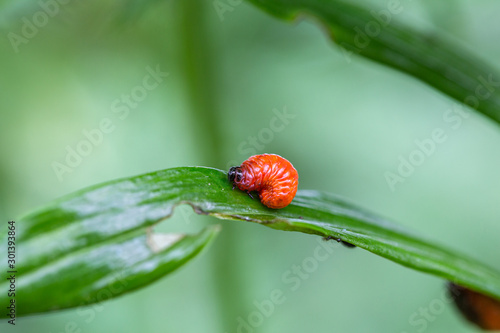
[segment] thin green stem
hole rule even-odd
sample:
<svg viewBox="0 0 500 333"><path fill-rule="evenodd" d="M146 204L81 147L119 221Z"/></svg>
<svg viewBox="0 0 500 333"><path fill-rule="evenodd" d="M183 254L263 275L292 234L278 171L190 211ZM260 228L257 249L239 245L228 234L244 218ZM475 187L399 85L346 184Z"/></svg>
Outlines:
<svg viewBox="0 0 500 333"><path fill-rule="evenodd" d="M186 97L189 102L188 106L191 113L191 119L194 136L200 147L200 161L214 167L221 167L225 165L225 159L221 150L223 137L220 116L217 111L217 98L218 94L214 68L214 54L209 41L211 37L207 19L206 3L195 0L184 0L179 2L179 31L181 44L180 48L183 74L185 78L185 85ZM223 332L229 332L234 331L237 317L247 313L245 297L242 272L244 271L238 253L238 247L239 241L243 236L239 234L237 226L229 223L223 226L223 230L214 245L210 253L212 261L212 277L218 297L215 301L219 309Z"/></svg>

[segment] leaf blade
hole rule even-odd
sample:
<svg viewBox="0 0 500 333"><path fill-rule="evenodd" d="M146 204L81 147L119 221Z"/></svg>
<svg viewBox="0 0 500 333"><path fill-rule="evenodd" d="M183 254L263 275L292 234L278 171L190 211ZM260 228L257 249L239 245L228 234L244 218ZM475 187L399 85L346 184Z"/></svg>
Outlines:
<svg viewBox="0 0 500 333"><path fill-rule="evenodd" d="M152 232L151 226L134 227L125 231L118 229L115 235L79 246L72 246L80 242L72 242L54 255L48 255L58 246L46 246L48 237L54 245L63 242L65 237L82 236L82 234L74 234L73 224L80 221L67 221L68 226L65 232L57 234L50 232L46 236L38 230L38 234L25 239L24 235L30 234L21 231L16 251L21 254L17 264L15 295L17 316L83 306L120 296L145 286L174 271L198 255L212 240L219 231L219 225L211 226L194 235L157 234ZM52 216L51 209L59 209L56 205L50 205L27 218L21 219L15 224L30 224L39 217ZM9 304L8 292L10 281L1 281L0 286L0 303ZM5 311L0 318L7 318ZM63 198L60 202L67 202ZM23 264L26 257L26 266Z"/></svg>
<svg viewBox="0 0 500 333"><path fill-rule="evenodd" d="M302 232L327 237L338 238L405 266L439 276L475 290L500 299L500 273L464 255L434 244L376 215L333 195L316 191L299 190L292 204L283 209L273 210L265 207L257 200L250 199L244 192L233 190L225 172L216 169L200 167L184 167L164 170L110 182L85 189L58 200L20 220L23 227L19 234L19 250L26 254L36 250L43 259L27 261L29 269L21 273L29 277L18 287L27 295L38 294L37 300L44 299L43 295L57 285L49 283L47 276L62 270L49 266L66 262L66 271L75 270L89 274L97 269L90 264L78 270L78 260L69 261L68 253L78 258L80 252L89 257L85 243L79 242L83 239L108 254L94 254L91 258L104 258L100 267L118 260L107 246L117 246L125 241L137 242L142 239L142 248L148 247L144 241L148 228L171 215L175 207L180 204L190 204L198 214L207 214L218 218L258 223L278 230ZM88 298L109 287L105 282L110 279L107 275L85 281L92 292L79 291L76 299L58 298L49 298L44 309L36 301L22 300L28 307L22 310L24 314L87 304ZM62 252L55 256L48 256L44 249L38 248L40 237L45 237L42 230L49 226L49 233L53 242L61 241L61 237L75 236L76 241L69 244ZM216 231L210 230L201 233L204 237L189 236L200 245L187 252L194 256L212 239ZM127 291L135 289L150 282L151 276L144 274ZM66 223L59 223L57 228L52 228L54 216L75 219ZM96 228L95 216L102 216L101 222L108 222ZM69 282L76 279L70 273L63 281L69 286ZM2 291L7 285L3 282L0 286L0 298L7 294ZM83 227L76 229L72 228L72 223L80 223ZM134 267L139 262L133 261L129 266ZM162 276L172 270L158 275Z"/></svg>
<svg viewBox="0 0 500 333"><path fill-rule="evenodd" d="M386 11L390 16L389 23L385 25L375 18L372 8L357 2L342 0L247 0L270 14L285 20L293 20L302 15L315 17L329 31L332 40L342 48L346 57L356 54L401 71L424 82L459 102L455 107L461 111L465 104L500 124L500 75L498 69L489 65L466 48L459 45L443 34L437 31L431 33L417 30L401 22L397 17L399 13L397 10ZM371 33L367 32L368 27L373 28L375 23L380 29Z"/></svg>

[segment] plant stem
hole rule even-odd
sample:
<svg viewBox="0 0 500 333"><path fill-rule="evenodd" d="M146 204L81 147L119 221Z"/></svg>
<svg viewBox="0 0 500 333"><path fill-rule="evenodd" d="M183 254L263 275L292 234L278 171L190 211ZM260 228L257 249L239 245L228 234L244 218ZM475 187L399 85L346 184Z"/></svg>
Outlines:
<svg viewBox="0 0 500 333"><path fill-rule="evenodd" d="M191 123L194 130L193 134L200 146L200 161L214 167L225 167L225 159L221 151L223 138L220 115L218 114L217 99L218 94L213 59L213 51L210 46L210 29L207 19L206 3L195 0L184 0L178 2L179 10L179 30L181 45L181 60L185 84L186 97L189 102L188 106L191 113ZM248 312L245 305L251 303L245 301L245 287L242 280L244 271L238 253L238 243L243 236L239 234L237 226L229 223L224 225L221 233L210 252L213 282L218 296L216 300L220 315L223 332L233 332L236 326L236 318Z"/></svg>

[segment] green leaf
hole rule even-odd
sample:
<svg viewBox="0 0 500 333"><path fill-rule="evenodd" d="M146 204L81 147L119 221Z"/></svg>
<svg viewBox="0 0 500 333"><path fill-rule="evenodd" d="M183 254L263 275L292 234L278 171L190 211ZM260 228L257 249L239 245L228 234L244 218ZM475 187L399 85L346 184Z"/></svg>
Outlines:
<svg viewBox="0 0 500 333"><path fill-rule="evenodd" d="M139 187L134 187L131 179L88 189L62 199L16 222L16 246L15 289L16 312L18 316L86 305L116 297L147 285L175 270L193 258L209 243L219 230L218 225L207 228L195 235L153 233L150 227L172 213L173 205L151 210L146 202L148 197L147 184L143 183L142 194ZM3 280L0 285L0 304L9 304L10 281ZM7 248L7 237L2 235L2 248ZM2 311L0 317L5 319L8 311Z"/></svg>
<svg viewBox="0 0 500 333"><path fill-rule="evenodd" d="M248 0L271 14L286 20L293 20L302 15L316 17L330 34L333 41L341 47L348 63L357 54L397 69L423 81L460 102L470 106L495 121L500 123L500 75L496 68L486 64L467 49L452 41L439 31L427 32L419 31L402 23L398 16L404 9L402 4L395 6L388 5L382 10L374 10L366 4L343 0ZM377 15L382 11L384 15Z"/></svg>
<svg viewBox="0 0 500 333"><path fill-rule="evenodd" d="M300 190L291 205L281 210L272 210L238 190L233 190L225 172L216 169L200 167L185 167L164 170L110 182L88 188L58 200L42 209L17 221L17 250L21 255L18 270L20 277L17 287L18 315L47 311L83 305L120 295L143 286L173 270L197 254L214 236L216 229L210 228L195 236L186 236L171 245L168 240L157 250L150 242L162 236L148 233L149 227L171 215L176 205L189 203L198 214L208 214L218 218L259 223L278 230L295 231L343 240L408 267L436 275L483 293L500 299L500 273L460 253L446 249L408 231L333 195L316 191ZM0 285L0 304L6 304L6 282Z"/></svg>

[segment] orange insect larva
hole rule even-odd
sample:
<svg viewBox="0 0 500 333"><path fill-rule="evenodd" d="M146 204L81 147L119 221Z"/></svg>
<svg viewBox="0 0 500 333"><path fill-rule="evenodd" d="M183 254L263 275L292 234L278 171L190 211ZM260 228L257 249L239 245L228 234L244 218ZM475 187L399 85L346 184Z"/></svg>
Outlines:
<svg viewBox="0 0 500 333"><path fill-rule="evenodd" d="M252 156L245 161L238 167L232 167L229 169L228 176L229 181L233 183L233 190L236 185L240 190L245 191L251 196L250 191L258 191L261 202L269 208L278 209L283 208L290 204L296 194L298 185L298 174L296 170L290 162L281 156L273 154L263 154Z"/></svg>
<svg viewBox="0 0 500 333"><path fill-rule="evenodd" d="M500 330L500 300L491 297L456 284L449 282L448 287L449 296L453 299L456 306L467 320L485 330L491 331L494 330Z"/></svg>

